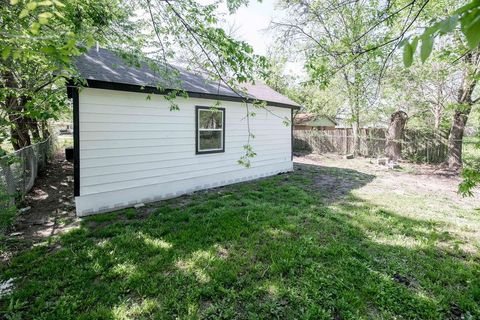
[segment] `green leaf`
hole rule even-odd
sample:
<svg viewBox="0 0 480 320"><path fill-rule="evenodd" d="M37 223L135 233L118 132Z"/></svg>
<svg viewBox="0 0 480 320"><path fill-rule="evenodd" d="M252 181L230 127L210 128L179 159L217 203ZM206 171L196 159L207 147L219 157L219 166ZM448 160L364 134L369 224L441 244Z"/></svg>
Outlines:
<svg viewBox="0 0 480 320"><path fill-rule="evenodd" d="M19 0L10 0L10 4L13 5L14 5L18 4Z"/></svg>
<svg viewBox="0 0 480 320"><path fill-rule="evenodd" d="M48 24L49 18L53 17L53 14L49 12L43 12L38 15L38 19L39 23L43 25Z"/></svg>
<svg viewBox="0 0 480 320"><path fill-rule="evenodd" d="M414 52L412 46L409 42L405 42L404 46L403 55L403 62L405 67L407 68L411 66L413 62L413 54Z"/></svg>
<svg viewBox="0 0 480 320"><path fill-rule="evenodd" d="M86 43L87 47L93 47L91 46L95 45L95 41L94 37L90 34L88 35L87 35L86 39Z"/></svg>
<svg viewBox="0 0 480 320"><path fill-rule="evenodd" d="M68 64L70 62L70 58L69 57L65 55L61 55L60 57L59 55L60 60L64 61L63 62Z"/></svg>
<svg viewBox="0 0 480 320"><path fill-rule="evenodd" d="M480 41L480 15L478 15L472 22L463 28L462 27L462 32L463 32L467 40L468 46L472 49L476 48L479 45Z"/></svg>
<svg viewBox="0 0 480 320"><path fill-rule="evenodd" d="M50 12L43 12L38 15L38 16L43 18L47 18L48 19L52 17L54 15Z"/></svg>
<svg viewBox="0 0 480 320"><path fill-rule="evenodd" d="M36 9L37 5L37 3L35 2L29 2L26 6L27 9L31 11Z"/></svg>
<svg viewBox="0 0 480 320"><path fill-rule="evenodd" d="M54 14L59 18L64 19L65 18L63 14L58 11L54 11Z"/></svg>
<svg viewBox="0 0 480 320"><path fill-rule="evenodd" d="M56 51L55 47L51 46L49 46L41 48L41 51L46 53L49 54L54 54Z"/></svg>
<svg viewBox="0 0 480 320"><path fill-rule="evenodd" d="M30 29L30 31L34 34L38 34L40 27L41 26L40 23L34 22L36 23L33 23Z"/></svg>
<svg viewBox="0 0 480 320"><path fill-rule="evenodd" d="M29 10L25 8L23 9L22 10L19 15L20 20L21 19L25 17L29 14Z"/></svg>
<svg viewBox="0 0 480 320"><path fill-rule="evenodd" d="M2 51L2 59L5 60L9 57L12 49L10 46L6 46Z"/></svg>
<svg viewBox="0 0 480 320"><path fill-rule="evenodd" d="M458 22L458 15L452 15L452 16L440 22L440 31L445 34L452 32L455 28Z"/></svg>
<svg viewBox="0 0 480 320"><path fill-rule="evenodd" d="M44 25L47 24L48 24L48 18L43 17L39 17L38 22L39 20L39 23Z"/></svg>
<svg viewBox="0 0 480 320"><path fill-rule="evenodd" d="M470 10L474 8L476 8L480 6L480 2L477 0L472 0L471 2L461 7L454 12L454 14L461 14Z"/></svg>
<svg viewBox="0 0 480 320"><path fill-rule="evenodd" d="M423 37L422 40L422 44L420 52L420 57L422 61L423 62L425 62L427 60L431 53L433 48L434 41L434 37Z"/></svg>
<svg viewBox="0 0 480 320"><path fill-rule="evenodd" d="M55 6L60 7L65 7L65 3L64 5L62 2L55 0L53 0L53 4L54 2Z"/></svg>
<svg viewBox="0 0 480 320"><path fill-rule="evenodd" d="M423 34L422 37L428 37L436 33L440 28L440 23L436 23L431 26L427 28L426 29Z"/></svg>
<svg viewBox="0 0 480 320"><path fill-rule="evenodd" d="M416 37L412 40L411 45L413 54L414 52L415 54L418 44L418 37Z"/></svg>

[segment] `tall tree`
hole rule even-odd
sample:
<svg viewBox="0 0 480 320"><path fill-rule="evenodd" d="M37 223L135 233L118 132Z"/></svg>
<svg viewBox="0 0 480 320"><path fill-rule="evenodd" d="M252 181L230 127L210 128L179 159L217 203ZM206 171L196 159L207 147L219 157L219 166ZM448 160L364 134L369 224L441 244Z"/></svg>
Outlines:
<svg viewBox="0 0 480 320"><path fill-rule="evenodd" d="M386 117L396 110L401 110L409 113L409 127L413 128L436 132L445 131L450 123L450 113L451 106L455 101L455 92L458 85L459 72L455 70L459 67L457 66L452 66L450 61L446 61L439 56L422 64L417 63L408 68L404 68L399 59L395 59L395 65L387 72L382 89L380 104L382 113Z"/></svg>
<svg viewBox="0 0 480 320"><path fill-rule="evenodd" d="M10 126L12 139L15 149L30 144L37 131L35 121L55 116L58 111L45 101L46 95L49 100L56 91L64 93L65 79L76 75L72 58L81 54L97 43L105 47L113 49L132 64L147 63L170 79L176 79L176 68L170 62L180 60L192 70L207 74L211 78L229 86L241 95L243 82L253 82L255 73L262 74L262 70L266 65L266 59L254 54L252 48L247 43L235 40L218 27L217 11L219 2L208 5L201 5L192 0L169 1L135 0L101 0L95 1L73 0L48 0L42 1L0 0L0 47L2 51L0 69L0 106L4 118ZM248 1L245 0L226 0L227 7L233 12ZM175 92L164 97L174 103L174 97L183 92ZM163 62L159 67L158 61Z"/></svg>
<svg viewBox="0 0 480 320"><path fill-rule="evenodd" d="M360 55L359 52L373 43L374 39L383 38L387 36L382 32L367 33L369 28L378 19L379 13L385 11L380 1L356 1L348 2L337 0L300 0L296 1L283 1L279 3L287 12L286 19L274 22L273 27L279 32L281 39L285 45L294 47L305 56L305 65L310 77L310 83L321 87L328 86L332 79L341 84L338 88L342 90L343 95L348 101L348 119L353 129L356 151L359 147L359 130L367 110L373 107L377 97L379 77L383 66L381 57L383 52L381 50L373 51Z"/></svg>
<svg viewBox="0 0 480 320"><path fill-rule="evenodd" d="M453 116L452 124L448 141L447 165L452 169L458 169L462 167L462 151L463 137L468 118L473 106L480 101L480 98L474 98L474 91L477 85L480 75L480 49L476 49L468 52L463 59L464 61L464 69L460 86L457 95L457 101Z"/></svg>
<svg viewBox="0 0 480 320"><path fill-rule="evenodd" d="M59 1L34 1L26 2L15 0L0 0L0 46L1 50L0 69L0 110L2 118L7 120L1 129L10 131L11 142L15 150L24 147L39 139L42 131L39 125L44 128L47 119L56 117L61 106L65 104L65 92L64 88L65 78L72 76L74 72L71 58L83 52L97 41L104 43L117 41L122 35L115 29L124 29L119 26L132 24L128 21L130 16L126 7L118 1L109 1L105 0L91 1L72 0L64 3ZM122 43L128 43L127 38Z"/></svg>
<svg viewBox="0 0 480 320"><path fill-rule="evenodd" d="M473 105L479 101L473 97L478 80L479 74L478 70L480 37L480 1L476 0L467 1L460 2L460 6L452 12L448 10L446 15L437 13L432 16L432 20L421 34L412 37L403 43L404 47L403 55L405 64L407 67L411 65L419 43L421 43L419 51L420 57L422 61L426 61L434 48L434 40L440 37L449 37L453 47L453 50L448 51L461 56L456 61L460 60L462 68L461 82L457 91L456 108L455 108L449 137L447 161L446 162L451 169L458 169L462 167L462 146L464 130Z"/></svg>

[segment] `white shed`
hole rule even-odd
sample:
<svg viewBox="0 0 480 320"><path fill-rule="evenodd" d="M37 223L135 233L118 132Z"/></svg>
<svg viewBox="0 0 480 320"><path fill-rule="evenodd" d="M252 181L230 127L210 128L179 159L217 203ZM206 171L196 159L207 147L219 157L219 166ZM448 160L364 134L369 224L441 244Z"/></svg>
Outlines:
<svg viewBox="0 0 480 320"><path fill-rule="evenodd" d="M183 70L179 74L180 81L165 90L158 90L157 85L163 79L145 65L140 68L130 66L112 52L104 49L94 49L78 59L77 66L81 76L88 81L84 88L75 87L72 82L69 88L69 96L73 99L74 113L74 143L75 153L74 170L76 211L79 216L109 211L148 202L170 198L195 191L254 179L292 170L292 125L286 126L282 118L292 119L293 109L300 108L297 104L263 84L247 87L248 97L240 97L230 89ZM245 99L265 101L268 106L264 109L255 109L256 116L250 118L250 130L255 136L250 142L257 155L251 159L250 169L238 164L248 137ZM179 86L188 93L188 98L174 98L179 110L170 112L170 102L163 96Z"/></svg>

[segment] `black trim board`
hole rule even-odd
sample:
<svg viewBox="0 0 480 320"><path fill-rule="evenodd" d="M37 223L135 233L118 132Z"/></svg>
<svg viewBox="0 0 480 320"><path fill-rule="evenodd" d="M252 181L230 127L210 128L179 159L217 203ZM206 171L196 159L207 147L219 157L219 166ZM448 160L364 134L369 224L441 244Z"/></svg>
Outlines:
<svg viewBox="0 0 480 320"><path fill-rule="evenodd" d="M225 134L226 130L225 127L226 117L226 113L225 108L221 108L202 106L195 106L195 154L198 155L206 154L219 153L224 153L225 151ZM199 110L211 110L209 109L220 110L221 110L223 114L222 133L222 149L220 150L203 151L199 151L199 147L198 143L199 139L198 135L199 129L199 121L198 116Z"/></svg>
<svg viewBox="0 0 480 320"><path fill-rule="evenodd" d="M96 80L87 80L88 87L91 88L111 90L133 92L137 92L151 94L157 94L166 95L175 90L170 89L159 89L155 87L147 86L143 86L128 84L111 82ZM199 98L224 101L253 103L256 100L252 99L246 99L242 97L233 96L219 95L207 93L189 92L187 91L188 96L192 98ZM288 104L281 103L269 101L266 101L268 106L295 109L300 109L300 107Z"/></svg>
<svg viewBox="0 0 480 320"><path fill-rule="evenodd" d="M74 196L80 196L80 136L79 113L79 89L71 85L67 86L67 93L68 97L72 99L73 107L73 132L74 154Z"/></svg>
<svg viewBox="0 0 480 320"><path fill-rule="evenodd" d="M294 111L292 108L291 113L291 149L291 159L293 162L293 158L294 140L294 121L295 117L299 114L300 111L298 110Z"/></svg>
<svg viewBox="0 0 480 320"><path fill-rule="evenodd" d="M291 111L291 121L290 125L291 129L291 161L293 161L293 148L294 144L293 129L294 113L293 108Z"/></svg>

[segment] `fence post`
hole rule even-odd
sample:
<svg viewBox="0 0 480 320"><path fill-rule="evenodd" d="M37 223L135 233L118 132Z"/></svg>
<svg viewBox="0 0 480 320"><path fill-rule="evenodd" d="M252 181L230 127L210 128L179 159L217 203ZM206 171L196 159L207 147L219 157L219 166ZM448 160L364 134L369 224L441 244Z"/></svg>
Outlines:
<svg viewBox="0 0 480 320"><path fill-rule="evenodd" d="M5 158L0 159L0 164L5 181L5 188L6 194L9 198L9 206L13 206L15 203L15 195L16 189L15 184L14 177L11 170L8 157L3 157Z"/></svg>

